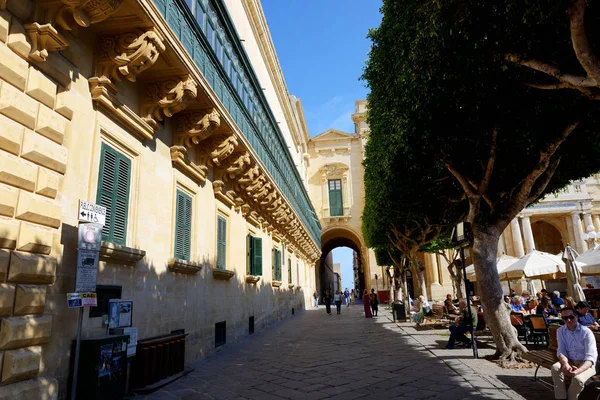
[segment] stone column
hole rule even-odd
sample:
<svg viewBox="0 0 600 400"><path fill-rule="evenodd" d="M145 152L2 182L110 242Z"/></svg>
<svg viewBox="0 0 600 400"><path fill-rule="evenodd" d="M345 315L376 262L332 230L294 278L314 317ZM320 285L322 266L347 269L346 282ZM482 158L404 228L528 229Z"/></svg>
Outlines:
<svg viewBox="0 0 600 400"><path fill-rule="evenodd" d="M506 254L506 250L504 240L504 233L502 233L499 238L498 245L498 254L496 255L500 256L504 254Z"/></svg>
<svg viewBox="0 0 600 400"><path fill-rule="evenodd" d="M584 233L580 218L580 212L572 212L571 216L573 227L575 242L575 246L576 250L580 253L587 250L587 246L583 240L582 236Z"/></svg>
<svg viewBox="0 0 600 400"><path fill-rule="evenodd" d="M525 247L526 253L529 253L535 250L535 244L533 235L529 216L522 216L521 218L524 237L525 239Z"/></svg>
<svg viewBox="0 0 600 400"><path fill-rule="evenodd" d="M598 214L594 215L593 216L593 220L596 232L600 232L600 215L596 215Z"/></svg>
<svg viewBox="0 0 600 400"><path fill-rule="evenodd" d="M525 253L521 236L521 232L517 217L511 221L511 231L513 238L513 246L515 250L516 256L517 258L524 257Z"/></svg>
<svg viewBox="0 0 600 400"><path fill-rule="evenodd" d="M588 226L589 228L591 226L596 232L596 228L595 228L592 220L592 216L590 211L586 212L585 211L583 215L584 219L584 230L587 234L588 230Z"/></svg>

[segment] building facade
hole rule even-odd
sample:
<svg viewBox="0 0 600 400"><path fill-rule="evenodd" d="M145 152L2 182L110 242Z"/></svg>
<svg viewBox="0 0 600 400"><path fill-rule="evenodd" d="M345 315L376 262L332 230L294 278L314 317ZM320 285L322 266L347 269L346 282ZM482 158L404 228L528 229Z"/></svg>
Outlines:
<svg viewBox="0 0 600 400"><path fill-rule="evenodd" d="M77 259L78 209L79 199L106 206L109 212L103 229L97 285L99 308L84 310L83 339L107 335L106 301L111 297L133 300L132 321L141 339L183 330L186 334L186 363L201 358L214 349L216 323L226 327L227 341L235 341L250 333L249 319L257 331L291 314L293 308L303 308L316 288L314 265L321 255L321 229L307 192L308 135L300 101L288 93L259 1L217 0L0 0L0 266L2 270L0 289L0 398L52 399L66 397L72 341L77 330L77 310L67 308L66 294L74 290Z"/></svg>

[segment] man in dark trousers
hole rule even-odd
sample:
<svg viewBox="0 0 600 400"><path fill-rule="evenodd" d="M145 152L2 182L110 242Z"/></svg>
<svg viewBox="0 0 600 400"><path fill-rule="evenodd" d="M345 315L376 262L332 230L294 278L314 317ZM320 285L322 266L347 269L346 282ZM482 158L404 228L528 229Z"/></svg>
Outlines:
<svg viewBox="0 0 600 400"><path fill-rule="evenodd" d="M453 324L449 327L450 333L450 337L447 344L446 349L453 349L456 340L462 342L465 346L470 347L473 342L465 336L465 333L470 331L471 327L476 328L478 321L477 309L472 306L470 316L466 300L464 298L459 301L460 316L455 319L455 324Z"/></svg>
<svg viewBox="0 0 600 400"><path fill-rule="evenodd" d="M375 294L375 289L371 289L370 299L371 303L371 307L373 316L377 316L379 302L378 301L378 297L376 293Z"/></svg>
<svg viewBox="0 0 600 400"><path fill-rule="evenodd" d="M329 289L327 289L322 299L325 304L327 314L331 315L331 304L332 296Z"/></svg>

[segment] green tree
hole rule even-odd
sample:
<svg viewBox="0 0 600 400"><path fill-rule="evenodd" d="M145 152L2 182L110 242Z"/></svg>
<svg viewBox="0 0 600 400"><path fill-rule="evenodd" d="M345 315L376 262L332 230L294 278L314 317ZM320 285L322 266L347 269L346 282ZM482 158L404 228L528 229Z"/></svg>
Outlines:
<svg viewBox="0 0 600 400"><path fill-rule="evenodd" d="M573 34L581 36L582 30L573 26L573 8L586 2L563 0L508 0L492 2L480 0L384 0L382 24L368 34L373 43L363 76L370 87L368 120L371 130L367 152L380 146L377 142L396 144L388 147L388 159L411 159L420 171L428 170L435 178L430 184L447 187L438 193L452 192L448 188L457 181L468 204L467 221L471 222L474 236L473 258L480 287L485 288L482 298L486 322L492 331L497 350L493 357L512 364L526 350L519 342L502 303L502 291L495 267L499 236L510 222L526 206L575 179L591 175L600 169L599 103L594 101L598 87L593 65L598 60L585 55L589 62L584 63L577 49ZM586 9L587 39L598 38L600 11L597 4ZM553 74L533 67L532 59L561 64L562 70ZM568 74L588 78L584 86L564 82ZM400 184L407 184L410 191L415 191L424 181L403 179ZM392 176L412 173L408 170L386 173ZM546 90L549 79L555 88L576 90ZM385 164L377 168L394 169L394 164ZM430 208L423 215L440 212ZM366 176L374 163L367 164Z"/></svg>
<svg viewBox="0 0 600 400"><path fill-rule="evenodd" d="M420 249L425 252L437 254L443 257L447 264L447 268L452 280L453 292L453 296L459 298L463 298L462 283L463 282L462 275L462 264L457 262L457 258L459 254L459 250L455 248L451 242L451 232L447 232L449 233L432 241Z"/></svg>

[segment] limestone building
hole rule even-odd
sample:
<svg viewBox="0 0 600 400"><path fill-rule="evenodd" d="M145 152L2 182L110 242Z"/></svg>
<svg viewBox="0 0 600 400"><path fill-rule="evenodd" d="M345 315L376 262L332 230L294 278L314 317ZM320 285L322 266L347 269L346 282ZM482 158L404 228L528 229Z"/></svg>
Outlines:
<svg viewBox="0 0 600 400"><path fill-rule="evenodd" d="M321 228L307 192L309 139L300 101L288 93L259 0L2 0L0 4L0 277L0 398L52 399L66 397L72 341L77 329L77 310L67 308L66 293L73 292L77 259L78 203L80 199L107 206L96 291L103 300L95 310L84 309L83 339L106 335L106 302L111 296L133 300L132 318L140 339L181 331L187 332L185 362L199 359L215 348L217 323L230 342L261 329L305 306L316 287L314 265L321 253Z"/></svg>

